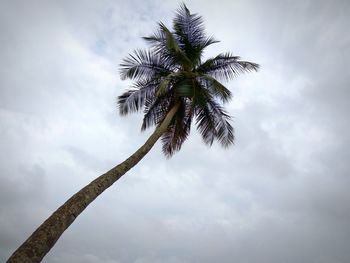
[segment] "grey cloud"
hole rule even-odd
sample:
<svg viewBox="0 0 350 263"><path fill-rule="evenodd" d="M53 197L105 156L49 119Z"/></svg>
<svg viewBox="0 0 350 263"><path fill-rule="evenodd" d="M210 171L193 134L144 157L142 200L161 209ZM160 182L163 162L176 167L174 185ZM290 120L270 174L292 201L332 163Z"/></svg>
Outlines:
<svg viewBox="0 0 350 263"><path fill-rule="evenodd" d="M233 102L227 106L236 130L236 145L225 151L216 144L211 148L204 146L194 126L190 138L179 153L169 160L162 156L160 144L156 146L144 160L91 205L64 234L43 262L170 262L297 262L348 262L349 224L348 160L350 144L347 134L349 106L349 68L346 63L349 57L348 15L350 6L346 1L230 1L214 2L192 1L187 4L191 10L204 16L208 31L223 42L208 51L207 55L231 50L242 58L263 64L260 73L240 77L228 84L235 94ZM30 6L7 0L1 3L0 29L3 40L1 49L0 144L1 148L0 201L0 259L4 260L31 231L68 197L95 177L125 158L144 142L151 131L140 133L140 116L121 118L116 114L115 99L128 85L118 79L117 68L120 59L135 48L145 47L139 37L152 32L158 20L169 23L177 4L170 1L154 1L142 4L133 1L61 2L33 1Z"/></svg>

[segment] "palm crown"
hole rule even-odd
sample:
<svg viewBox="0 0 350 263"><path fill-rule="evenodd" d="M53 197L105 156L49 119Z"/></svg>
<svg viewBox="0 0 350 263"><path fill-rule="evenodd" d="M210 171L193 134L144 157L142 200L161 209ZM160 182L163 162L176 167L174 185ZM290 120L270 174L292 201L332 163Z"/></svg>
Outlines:
<svg viewBox="0 0 350 263"><path fill-rule="evenodd" d="M123 115L144 109L144 116L141 130L143 130L153 125L159 126L169 111L176 105L178 109L166 131L162 134L163 152L168 157L179 150L189 134L192 121L195 117L197 128L206 144L211 145L216 138L225 148L234 142L234 132L230 122L230 117L221 105L232 98L232 94L220 81L228 81L240 73L259 70L258 64L240 60L240 57L227 53L220 54L215 57L202 61L203 50L210 45L219 42L212 37L209 37L205 34L202 17L196 14L192 14L184 4L178 9L173 22L173 28L171 32L163 23L159 22L157 31L152 35L144 38L151 46L146 50L136 50L122 61L120 72L122 79L131 79L135 81L131 88L118 97L119 112Z"/></svg>

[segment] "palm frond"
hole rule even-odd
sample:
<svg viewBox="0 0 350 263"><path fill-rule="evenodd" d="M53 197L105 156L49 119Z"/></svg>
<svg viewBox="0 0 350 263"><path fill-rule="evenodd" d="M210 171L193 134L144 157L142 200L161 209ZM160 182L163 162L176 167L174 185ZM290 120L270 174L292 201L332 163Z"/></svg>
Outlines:
<svg viewBox="0 0 350 263"><path fill-rule="evenodd" d="M213 100L208 99L206 105L197 105L196 110L196 122L198 130L202 136L203 140L207 145L211 146L215 138L220 142L222 146L227 147L234 143L234 132L233 128L229 122L230 116L224 111L222 107Z"/></svg>
<svg viewBox="0 0 350 263"><path fill-rule="evenodd" d="M145 105L143 122L142 123L141 130L143 131L152 126L153 125L159 125L165 117L170 108L171 102L171 95L170 97L168 93L167 95L169 96L162 96L164 97L156 96L152 97L145 101Z"/></svg>
<svg viewBox="0 0 350 263"><path fill-rule="evenodd" d="M161 29L159 23L158 25L158 29L151 35L147 37L142 37L149 45L150 43L151 49L155 52L153 53L161 54L165 52L166 50L166 38L165 33Z"/></svg>
<svg viewBox="0 0 350 263"><path fill-rule="evenodd" d="M218 98L224 103L225 103L232 99L232 94L230 90L229 90L222 84L214 78L208 75L202 74L203 75L199 75L199 79L203 84L206 88L207 87L213 96Z"/></svg>
<svg viewBox="0 0 350 263"><path fill-rule="evenodd" d="M126 115L129 113L139 111L144 105L146 100L150 98L154 97L155 92L159 84L157 81L143 80L139 80L134 83L133 87L125 92L117 98L117 102L119 109L120 115Z"/></svg>
<svg viewBox="0 0 350 263"><path fill-rule="evenodd" d="M234 130L230 123L228 122L232 119L231 118L223 108L219 104L212 100L208 100L208 107L214 118L215 119L216 137L223 147L227 147L232 144L234 143Z"/></svg>
<svg viewBox="0 0 350 263"><path fill-rule="evenodd" d="M129 54L129 57L123 60L123 61L120 65L120 74L122 79L127 79L127 78L131 79L150 78L157 76L164 76L170 73L172 69L170 64L168 64L164 61L162 59L158 54L155 54L148 50L135 50L133 54Z"/></svg>
<svg viewBox="0 0 350 263"><path fill-rule="evenodd" d="M203 18L197 14L191 14L185 4L182 4L178 10L175 17L173 21L175 32L180 38L193 45L197 45L203 42L204 37L205 39L204 23Z"/></svg>
<svg viewBox="0 0 350 263"><path fill-rule="evenodd" d="M241 61L239 56L234 56L229 53L220 54L214 58L210 58L200 65L197 69L198 72L202 74L206 74L219 79L229 80L242 73L253 71L257 71L259 68L258 64L246 61Z"/></svg>
<svg viewBox="0 0 350 263"><path fill-rule="evenodd" d="M216 133L215 126L215 120L212 115L207 106L198 107L197 105L195 114L196 116L196 121L197 129L201 135L204 143L210 146L212 145L215 138Z"/></svg>
<svg viewBox="0 0 350 263"><path fill-rule="evenodd" d="M173 21L174 33L181 49L185 52L187 56L192 62L195 65L199 64L204 48L210 45L219 42L212 37L207 37L205 33L203 20L202 17L197 14L191 14L185 4L182 4L178 10L175 17Z"/></svg>
<svg viewBox="0 0 350 263"><path fill-rule="evenodd" d="M162 150L166 157L170 158L175 152L180 150L182 145L189 135L193 113L192 108L188 107L185 100L181 104L179 110L167 130L162 136L162 145L163 143Z"/></svg>
<svg viewBox="0 0 350 263"><path fill-rule="evenodd" d="M217 43L221 42L220 41L215 39L213 36L208 36L210 37L204 37L201 43L201 48L203 49L209 46L210 45Z"/></svg>
<svg viewBox="0 0 350 263"><path fill-rule="evenodd" d="M161 49L159 49L163 58L170 61L177 63L183 67L181 68L188 69L192 66L192 61L187 57L184 51L180 48L176 39L173 34L164 24L160 22L159 25L160 33L161 31L163 37L161 41L163 41L160 46L157 47ZM165 50L164 48L164 43L166 48Z"/></svg>

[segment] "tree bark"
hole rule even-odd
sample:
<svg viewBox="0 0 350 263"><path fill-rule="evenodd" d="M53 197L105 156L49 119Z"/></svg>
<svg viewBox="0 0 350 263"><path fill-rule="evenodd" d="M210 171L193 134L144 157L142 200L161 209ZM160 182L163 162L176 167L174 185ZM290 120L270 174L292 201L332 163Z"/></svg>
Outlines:
<svg viewBox="0 0 350 263"><path fill-rule="evenodd" d="M150 150L156 142L166 130L179 107L177 103L169 112L161 124L141 147L132 155L123 162L113 168L90 183L75 194L59 208L41 225L33 233L12 255L8 260L7 263L29 263L40 262L53 246L66 229L71 225L81 212L96 198L104 191L119 179L123 175L140 161Z"/></svg>

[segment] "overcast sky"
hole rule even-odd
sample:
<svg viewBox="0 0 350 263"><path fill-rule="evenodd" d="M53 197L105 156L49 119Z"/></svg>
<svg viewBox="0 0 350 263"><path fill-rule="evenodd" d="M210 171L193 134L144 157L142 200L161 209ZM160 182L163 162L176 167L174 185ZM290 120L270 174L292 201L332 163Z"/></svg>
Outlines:
<svg viewBox="0 0 350 263"><path fill-rule="evenodd" d="M227 84L234 94L234 100L226 106L233 119L236 137L236 145L226 150L215 144L210 149L203 144L195 128L181 151L168 161L163 155L159 144L135 167L87 208L64 234L42 262L111 263L232 263L346 263L350 262L350 136L350 92L349 88L350 72L350 1L184 1L191 11L203 15L208 33L222 41L208 49L205 56L230 51L246 60L262 64L260 72L240 76ZM64 201L94 178L126 158L146 140L152 130L140 133L141 114L121 118L117 113L115 100L131 83L119 79L118 64L132 49L147 47L140 37L152 34L159 20L170 26L178 1L97 0L93 1L33 1L0 0L0 259L1 263Z"/></svg>

